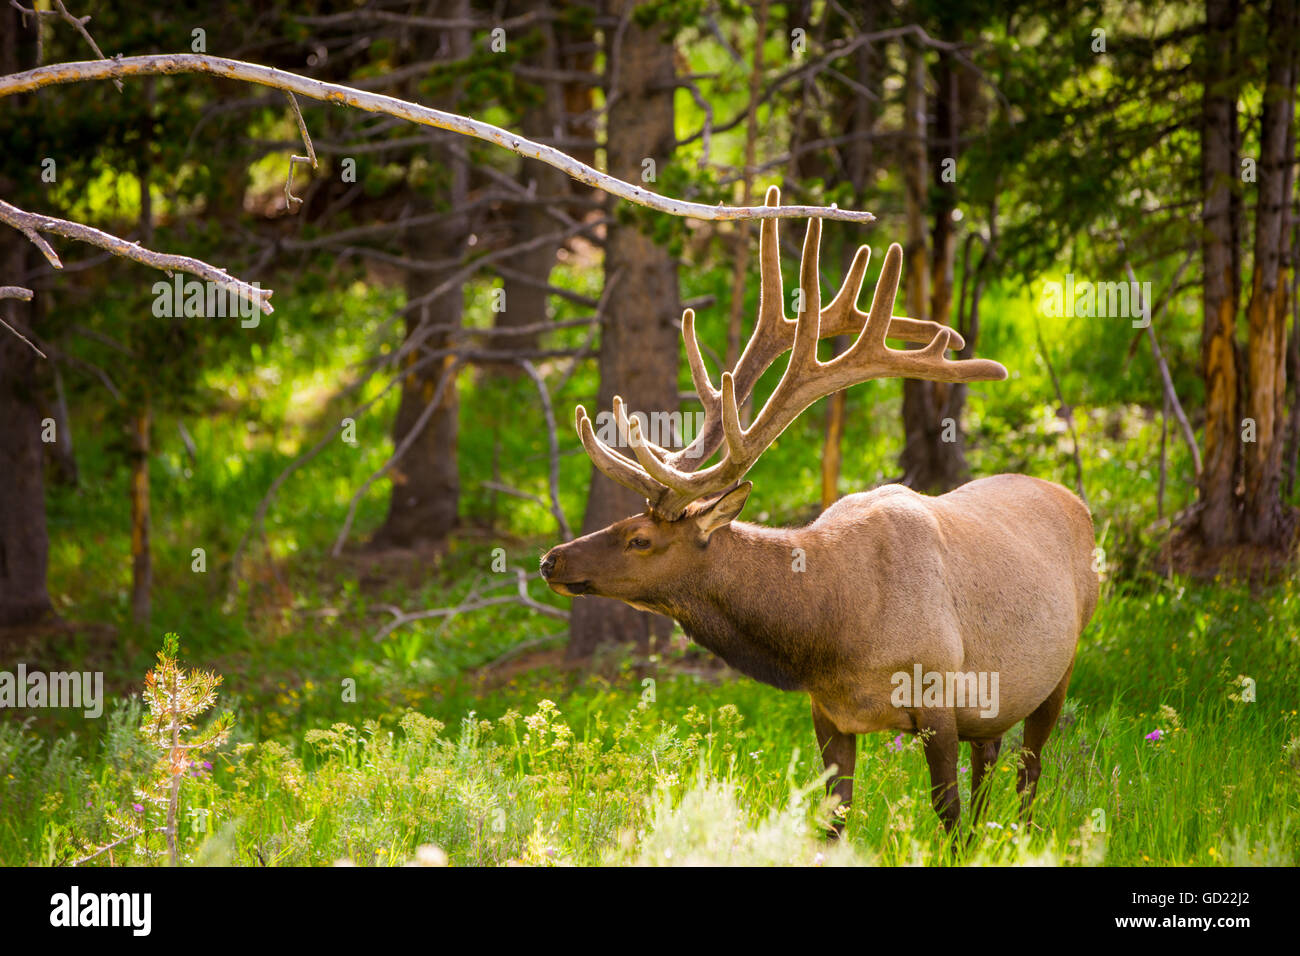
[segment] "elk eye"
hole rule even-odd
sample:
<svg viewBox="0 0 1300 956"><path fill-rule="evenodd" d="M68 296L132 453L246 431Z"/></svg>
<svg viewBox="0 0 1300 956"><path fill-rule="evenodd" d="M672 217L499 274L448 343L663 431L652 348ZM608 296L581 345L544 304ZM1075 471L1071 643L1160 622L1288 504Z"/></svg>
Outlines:
<svg viewBox="0 0 1300 956"><path fill-rule="evenodd" d="M651 547L651 543L649 539L641 536L637 536L629 540L628 547L637 550L646 550Z"/></svg>

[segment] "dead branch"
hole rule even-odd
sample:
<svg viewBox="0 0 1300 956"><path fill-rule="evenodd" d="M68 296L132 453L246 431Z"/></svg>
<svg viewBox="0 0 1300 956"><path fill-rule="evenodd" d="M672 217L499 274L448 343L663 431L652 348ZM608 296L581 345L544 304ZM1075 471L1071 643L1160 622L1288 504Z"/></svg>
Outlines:
<svg viewBox="0 0 1300 956"><path fill-rule="evenodd" d="M1079 441L1071 406L1066 402L1050 353L1042 337L1041 328L1036 328L1037 341L1041 356L1047 369L1060 405L1060 414L1067 424L1072 440L1072 455L1076 472L1076 487L1084 505L1090 509L1090 505L1085 491Z"/></svg>
<svg viewBox="0 0 1300 956"><path fill-rule="evenodd" d="M452 607L428 609L416 612L401 612L395 608L386 608L396 616L372 637L372 641L379 641L398 628L415 621L436 618L453 618L464 612L508 604L520 604L544 615L566 621L570 618L568 612L536 600L527 591L527 576L523 569L515 567L516 594L488 597L479 597L479 590L476 586L464 602Z"/></svg>
<svg viewBox="0 0 1300 956"><path fill-rule="evenodd" d="M0 286L0 299L17 299L23 301L31 301L33 293L30 289L14 286ZM46 354L43 352L24 335L2 318L0 318L0 323L14 335L29 346L34 351L43 358L47 358Z"/></svg>
<svg viewBox="0 0 1300 956"><path fill-rule="evenodd" d="M56 64L0 77L0 98L67 83L137 76L200 73L279 89L312 99L398 117L423 126L449 130L498 145L520 155L547 163L577 180L619 198L668 214L705 220L784 218L820 218L863 223L875 221L872 213L820 206L761 206L745 207L711 206L662 196L594 169L555 148L532 141L490 124L384 95L330 83L265 66L203 54L161 54Z"/></svg>
<svg viewBox="0 0 1300 956"><path fill-rule="evenodd" d="M177 271L191 274L229 290L258 307L266 315L274 311L270 303L271 290L264 290L235 278L224 271L200 260L185 256L158 253L95 228L57 218L26 212L0 199L0 221L23 233L39 249L54 268L62 269L62 261L40 233L45 232L88 243L107 250L120 257L132 260L170 274Z"/></svg>
<svg viewBox="0 0 1300 956"><path fill-rule="evenodd" d="M91 19L89 15L79 18L72 15L66 8L62 0L54 0L55 10L44 10L23 8L16 0L10 0L11 6L23 14L24 18L28 15L52 17L58 17L72 26L84 39L98 57L104 59L105 55L85 26ZM124 89L124 85L120 79L115 79L114 84L120 94Z"/></svg>
<svg viewBox="0 0 1300 956"><path fill-rule="evenodd" d="M564 540L572 540L573 534L559 501L559 446L555 415L551 398L543 378L534 365L526 359L522 359L518 363L533 381L539 394L547 429L549 458L548 483L551 512L556 519Z"/></svg>
<svg viewBox="0 0 1300 956"><path fill-rule="evenodd" d="M499 28L508 30L527 25L540 20L553 18L555 14L535 10L500 21L472 18L438 18L406 14L374 9L363 9L323 15L301 15L293 18L301 24L315 27L346 26L359 23L375 22L437 30L466 29L470 30Z"/></svg>
<svg viewBox="0 0 1300 956"><path fill-rule="evenodd" d="M296 99L292 93L286 91L286 96L292 108L303 140L307 151L308 156L291 155L288 174L285 185L286 210L292 211L302 204L303 200L292 195L291 189L295 165L311 165L313 170L318 169L318 164L316 154L304 120Z"/></svg>
<svg viewBox="0 0 1300 956"><path fill-rule="evenodd" d="M1179 424L1182 435L1192 456L1195 475L1199 478L1202 468L1200 453L1193 431L1175 391L1171 375L1154 329L1154 319L1172 298L1178 286L1179 279L1191 261L1190 253L1178 268L1165 295L1156 304L1146 303L1148 311L1145 331L1160 373L1167 407L1171 408ZM1130 263L1126 259L1125 266L1135 297L1141 288Z"/></svg>
<svg viewBox="0 0 1300 956"><path fill-rule="evenodd" d="M335 557L339 557L351 529L359 503L373 484L403 458L406 453L423 432L434 412L441 404L444 393L453 382L464 362L459 359L448 364L443 371L433 395L413 425L384 464L367 478L351 499L346 517L330 553Z"/></svg>

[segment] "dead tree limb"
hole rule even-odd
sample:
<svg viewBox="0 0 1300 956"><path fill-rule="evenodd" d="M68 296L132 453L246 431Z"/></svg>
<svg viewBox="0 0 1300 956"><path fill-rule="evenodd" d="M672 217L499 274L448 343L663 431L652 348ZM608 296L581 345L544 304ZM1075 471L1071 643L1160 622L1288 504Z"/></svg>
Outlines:
<svg viewBox="0 0 1300 956"><path fill-rule="evenodd" d="M17 299L23 301L31 301L33 294L31 290L22 287L10 286L0 286L0 299ZM2 325L18 338L32 348L41 358L47 358L46 354L24 335L2 318L0 318L0 325Z"/></svg>
<svg viewBox="0 0 1300 956"><path fill-rule="evenodd" d="M310 165L313 170L318 168L317 156L297 101L292 92L286 91L286 96L291 106L307 151L308 156L291 155L288 174L285 185L286 210L292 211L302 204L303 200L292 195L291 190L295 165Z"/></svg>
<svg viewBox="0 0 1300 956"><path fill-rule="evenodd" d="M395 608L387 608L396 617L372 636L373 641L379 641L398 628L415 621L437 618L449 619L467 611L508 604L520 604L544 615L566 621L570 618L568 612L535 599L527 591L527 576L523 569L515 568L515 579L516 593L491 597L480 597L477 587L461 604L450 607L428 609L416 612L402 612Z"/></svg>
<svg viewBox="0 0 1300 956"><path fill-rule="evenodd" d="M785 218L820 218L863 223L875 221L872 213L820 206L771 206L733 207L689 202L659 195L587 166L558 149L529 140L501 128L471 118L415 104L394 97L327 82L257 64L202 54L160 54L55 64L0 77L0 98L67 83L139 76L200 73L283 90L312 99L398 117L420 125L448 130L498 145L520 155L547 163L579 181L627 201L671 215L710 220Z"/></svg>
<svg viewBox="0 0 1300 956"><path fill-rule="evenodd" d="M87 23L91 20L91 16L76 17L67 10L62 0L54 0L55 10L43 10L32 8L25 8L15 0L10 0L10 5L25 16L29 15L51 17L57 17L63 20L73 27L83 38L100 59L105 59L104 54L86 27ZM124 85L120 79L115 79L114 84L120 94L124 89Z"/></svg>
<svg viewBox="0 0 1300 956"><path fill-rule="evenodd" d="M561 533L565 541L572 540L573 534L559 501L559 443L553 404L544 379L531 361L524 359L518 363L533 381L538 392L547 429L549 455L548 484L550 500L550 511L557 521Z"/></svg>
<svg viewBox="0 0 1300 956"><path fill-rule="evenodd" d="M1166 403L1173 412L1192 457L1195 475L1199 478L1202 468L1200 453L1193 431L1175 391L1170 371L1154 329L1154 319L1172 298L1181 276L1191 261L1190 254L1180 265L1171 282L1168 291L1156 304L1146 303L1146 320L1145 332L1151 347L1161 377ZM1140 286L1130 263L1126 259L1125 267L1135 297L1139 294ZM1141 314L1145 310L1133 309Z"/></svg>
<svg viewBox="0 0 1300 956"><path fill-rule="evenodd" d="M1060 405L1060 415L1066 423L1072 439L1072 455L1076 472L1076 487L1084 505L1090 509L1090 505L1085 490L1079 440L1072 409L1066 401L1053 363L1041 332L1041 328L1036 328L1037 342L1041 356L1046 367Z"/></svg>
<svg viewBox="0 0 1300 956"><path fill-rule="evenodd" d="M449 364L444 370L433 395L426 405L421 414L384 464L367 478L351 499L346 517L331 550L333 557L339 557L350 533L358 505L373 484L401 460L423 431L432 415L441 403L443 395L464 363L458 359Z"/></svg>
<svg viewBox="0 0 1300 956"><path fill-rule="evenodd" d="M0 221L23 233L42 253L55 269L62 269L62 261L40 233L49 233L91 244L107 250L118 256L167 272L185 272L215 284L232 292L256 306L266 315L274 311L269 300L273 292L242 281L203 261L185 256L158 253L95 228L57 218L26 212L0 199Z"/></svg>

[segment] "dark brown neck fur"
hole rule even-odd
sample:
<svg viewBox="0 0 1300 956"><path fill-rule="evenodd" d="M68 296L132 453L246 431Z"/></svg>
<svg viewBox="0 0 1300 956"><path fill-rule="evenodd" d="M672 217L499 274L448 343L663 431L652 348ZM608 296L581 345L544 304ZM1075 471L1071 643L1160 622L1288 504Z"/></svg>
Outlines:
<svg viewBox="0 0 1300 956"><path fill-rule="evenodd" d="M811 592L817 587L815 575L794 570L794 549L802 546L800 531L735 522L715 532L709 541L695 580L676 582L672 594L651 596L652 603L677 620L691 639L714 652L735 669L752 678L785 690L807 689L815 678L831 669L835 655L825 635L836 633L827 611L836 605Z"/></svg>

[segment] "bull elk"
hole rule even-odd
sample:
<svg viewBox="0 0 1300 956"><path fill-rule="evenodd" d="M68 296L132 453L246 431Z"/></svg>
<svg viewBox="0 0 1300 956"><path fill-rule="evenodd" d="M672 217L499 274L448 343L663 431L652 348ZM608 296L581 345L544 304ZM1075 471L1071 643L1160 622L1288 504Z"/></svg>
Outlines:
<svg viewBox="0 0 1300 956"><path fill-rule="evenodd" d="M766 219L760 238L760 304L754 332L736 366L714 387L704 365L689 308L682 317L682 336L695 387L705 410L704 423L690 445L674 452L650 442L618 397L612 401L617 433L635 460L599 441L583 406L576 409L576 427L586 452L600 472L646 496L647 511L552 549L542 558L541 573L552 590L567 596L598 595L676 619L691 639L716 653L733 668L766 684L810 695L814 731L831 778L826 787L842 805L834 829L840 833L852 792L858 734L884 730L922 735L934 809L950 832L960 819L957 765L959 740L970 744L975 816L980 813L986 769L996 760L1004 732L1025 720L1017 788L1027 814L1040 776L1042 749L1057 721L1072 671L1078 639L1099 599L1091 515L1078 498L1059 484L1019 475L989 476L932 498L895 484L842 498L806 527L776 529L736 520L752 490L743 478L761 454L813 401L859 382L889 376L956 382L1005 379L1005 367L987 359L948 360L944 352L965 347L959 333L936 323L892 316L903 256L897 243L888 249L868 315L856 307L871 251L861 246L838 294L823 310L818 283L819 220L808 221L799 275L803 307L793 321L784 316L776 219ZM788 367L756 418L743 428L739 409L764 371L788 350ZM861 331L851 348L826 363L816 357L819 338ZM911 675L948 677L946 693L900 694ZM996 699L991 707L958 692L971 675L988 676ZM890 349L886 338L925 344L921 349ZM718 462L701 467L721 447ZM766 203L780 203L774 187Z"/></svg>

